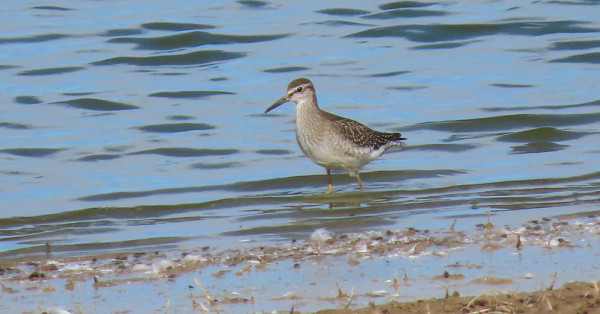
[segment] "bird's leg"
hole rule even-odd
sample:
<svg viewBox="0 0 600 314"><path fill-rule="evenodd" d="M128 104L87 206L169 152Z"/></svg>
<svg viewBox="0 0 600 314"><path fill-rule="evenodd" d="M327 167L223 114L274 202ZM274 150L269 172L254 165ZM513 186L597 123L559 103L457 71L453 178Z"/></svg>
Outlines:
<svg viewBox="0 0 600 314"><path fill-rule="evenodd" d="M328 177L328 189L326 193L327 194L333 193L333 188L331 176L329 167L328 169L327 167L326 169Z"/></svg>
<svg viewBox="0 0 600 314"><path fill-rule="evenodd" d="M357 170L354 174L356 177L359 184L360 190L361 192L365 192L364 191L363 183L362 182L358 171Z"/></svg>

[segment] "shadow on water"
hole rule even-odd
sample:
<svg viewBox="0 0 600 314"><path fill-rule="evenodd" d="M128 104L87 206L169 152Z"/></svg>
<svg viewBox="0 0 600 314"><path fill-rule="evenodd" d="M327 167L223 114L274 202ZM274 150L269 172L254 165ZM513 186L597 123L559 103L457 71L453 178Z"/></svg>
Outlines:
<svg viewBox="0 0 600 314"><path fill-rule="evenodd" d="M268 41L282 38L288 35L263 35L247 36L233 35L213 34L208 32L198 31L179 33L179 34L156 37L141 38L135 37L127 37L113 38L108 41L111 43L132 43L136 44L136 49L145 50L169 50L190 47L197 47L205 45L221 45L241 43L252 43Z"/></svg>
<svg viewBox="0 0 600 314"><path fill-rule="evenodd" d="M402 37L414 42L435 42L463 40L502 34L510 35L531 36L537 36L560 33L589 33L598 32L597 28L581 26L585 24L577 21L550 21L548 22L511 22L476 24L439 24L417 25L402 25L382 27L378 27L348 35L347 37L367 38L390 37Z"/></svg>
<svg viewBox="0 0 600 314"><path fill-rule="evenodd" d="M4 241L21 243L22 248L4 251L1 256L10 257L42 253L45 241L57 241L53 246L53 251L75 254L85 251L134 249L154 245L169 245L189 239L189 236L174 236L142 238L132 238L119 243L87 243L74 238L83 231L86 236L112 233L135 232L136 228L152 227L175 228L181 224L206 221L232 220L236 222L219 230L221 236L249 237L254 236L288 239L305 236L316 228L324 227L337 232L351 232L358 229L392 226L405 217L424 215L445 215L461 208L489 208L503 210L521 210L537 208L549 208L571 204L575 202L582 204L600 202L600 171L580 176L506 181L477 184L469 184L432 188L420 188L365 192L345 192L330 194L304 195L289 195L285 192L270 192L264 195L242 196L195 203L163 205L142 205L127 207L92 207L84 209L41 216L0 218L0 235ZM85 196L79 199L86 202L99 202L159 195L193 193L222 190L236 193L278 190L283 191L295 190L307 185L319 185L324 176L307 176L210 186L111 193ZM371 183L379 181L407 180L443 176L459 176L463 172L452 170L432 171L389 171L364 173L364 180ZM210 232L203 234L202 230L197 230L193 237L211 236ZM347 175L336 175L333 180L337 180Z"/></svg>
<svg viewBox="0 0 600 314"><path fill-rule="evenodd" d="M114 111L123 110L140 109L137 106L128 104L100 99L90 98L79 98L65 101L55 102L55 104L63 104L67 106L80 109L84 109L98 111Z"/></svg>
<svg viewBox="0 0 600 314"><path fill-rule="evenodd" d="M280 190L287 191L293 191L308 186L321 186L325 189L324 181L324 176L320 175L308 176L281 178L257 181L247 181L221 185L163 189L144 191L124 192L120 192L90 195L79 198L79 200L90 201L98 201L115 200L163 194L176 194L192 192L221 191L244 192L254 192ZM365 180L386 182L393 181L399 181L418 178L433 178L441 176L457 175L463 172L455 170L411 170L409 171L386 171L360 174ZM197 154L209 153L214 155L213 151L205 150L177 149L164 152L165 149L159 149L163 154L193 156ZM309 199L313 197L317 199L324 197L327 199L336 199L341 197L345 197L344 194L332 194L323 196L305 196ZM355 181L344 174L333 174L332 176L335 181ZM224 150L224 154L236 152L233 150ZM298 198L302 196L293 196L293 198ZM153 149L152 153L157 151Z"/></svg>
<svg viewBox="0 0 600 314"><path fill-rule="evenodd" d="M476 132L489 131L505 131L528 127L554 127L575 126L596 123L600 120L600 113L586 113L582 114L519 114L495 116L469 119L425 122L410 126L402 128L407 131L418 130L430 130L443 131L451 133Z"/></svg>
<svg viewBox="0 0 600 314"><path fill-rule="evenodd" d="M203 51L190 52L186 53L153 56L133 57L115 57L91 63L94 65L103 66L122 64L126 64L140 66L155 66L178 65L207 65L243 57L246 54L237 52L229 52L221 50L207 50Z"/></svg>
<svg viewBox="0 0 600 314"><path fill-rule="evenodd" d="M502 107L484 108L482 109L491 112L498 111L513 111L536 110L544 109L553 110L566 110L578 108L591 107L600 107L600 100L593 101L582 103L573 104L555 105L532 106L522 107L518 107L508 106Z"/></svg>

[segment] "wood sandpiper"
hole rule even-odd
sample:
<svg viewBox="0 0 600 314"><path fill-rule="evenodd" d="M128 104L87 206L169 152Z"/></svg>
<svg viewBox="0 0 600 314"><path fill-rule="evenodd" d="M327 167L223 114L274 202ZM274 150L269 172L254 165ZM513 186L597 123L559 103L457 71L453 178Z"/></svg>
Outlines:
<svg viewBox="0 0 600 314"><path fill-rule="evenodd" d="M376 131L356 121L335 115L320 109L318 105L314 86L310 80L303 78L299 78L289 83L286 94L264 111L266 113L283 104L290 101L295 102L297 106L296 129L296 139L303 153L309 157L312 161L326 169L328 177L328 188L327 193L333 192L333 188L330 170L335 169L348 171L350 175L357 178L360 190L365 191L359 173L359 169L369 162L379 157L391 147L405 145L402 141L406 139L402 137L400 133L388 133Z"/></svg>

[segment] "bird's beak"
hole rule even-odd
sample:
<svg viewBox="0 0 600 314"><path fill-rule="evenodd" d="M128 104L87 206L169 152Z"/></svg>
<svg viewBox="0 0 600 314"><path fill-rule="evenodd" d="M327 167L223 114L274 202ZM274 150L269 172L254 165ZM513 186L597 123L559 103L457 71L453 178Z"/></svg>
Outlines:
<svg viewBox="0 0 600 314"><path fill-rule="evenodd" d="M282 97L274 103L268 108L265 111L265 113L267 113L272 110L281 105L291 100L286 96L284 96Z"/></svg>

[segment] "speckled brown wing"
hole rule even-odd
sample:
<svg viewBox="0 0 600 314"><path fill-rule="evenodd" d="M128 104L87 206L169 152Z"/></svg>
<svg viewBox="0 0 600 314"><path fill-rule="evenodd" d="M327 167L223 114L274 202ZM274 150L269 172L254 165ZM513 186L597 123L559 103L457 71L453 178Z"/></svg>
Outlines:
<svg viewBox="0 0 600 314"><path fill-rule="evenodd" d="M406 138L402 138L400 133L389 133L376 131L356 121L346 118L324 111L323 112L328 120L334 121L340 132L344 137L361 147L370 147L376 150L385 145L391 142L396 142L398 146Z"/></svg>

